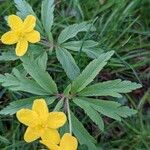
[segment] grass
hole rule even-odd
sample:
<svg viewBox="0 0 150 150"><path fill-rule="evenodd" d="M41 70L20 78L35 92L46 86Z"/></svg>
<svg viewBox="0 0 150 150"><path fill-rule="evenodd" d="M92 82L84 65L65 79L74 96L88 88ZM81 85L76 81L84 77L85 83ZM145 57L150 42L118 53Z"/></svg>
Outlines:
<svg viewBox="0 0 150 150"><path fill-rule="evenodd" d="M150 150L150 108L149 110L150 102L150 59L150 45L149 41L150 33L150 16L149 12L150 4L149 0L136 0L132 1L128 0L111 0L107 1L103 0L81 0L83 1L75 0L68 0L60 1L56 1L55 18L55 28L53 28L54 37L56 37L61 28L69 24L80 22L86 20L91 20L97 28L97 32L91 35L86 35L85 39L91 38L98 42L99 42L100 52L104 51L115 50L115 55L111 60L109 64L99 76L96 80L105 80L117 78L126 79L142 83L143 88L132 93L126 95L122 98L116 100L124 104L126 104L139 110L138 114L132 118L126 119L121 122L117 122L107 118L105 120L106 127L104 133L101 133L95 125L91 123L90 119L86 117L81 121L91 134L97 139L98 143L103 149L118 150ZM29 145L22 140L23 134L25 129L18 122L14 116L0 116L0 150L17 150L22 149L27 150L31 149L36 150L42 148L35 142ZM13 2L14 1L6 0L4 1L0 1L0 13L1 15L0 32L1 36L3 32L7 31L6 22L3 21L5 16L16 12ZM66 76L55 58L55 55L52 55L48 65L48 70L53 71L53 75L56 81L61 85L66 84ZM24 96L22 93L13 93L1 87L0 92L0 110L10 102ZM16 62L0 62L0 73L10 72L12 67L18 63ZM83 55L75 55L76 60L81 60L77 64L83 69L90 60ZM30 2L37 14L40 14L40 2L37 0L30 0ZM0 44L0 52L4 47ZM82 146L81 149L86 150L86 146ZM83 113L80 109L77 114ZM56 70L52 69L55 65Z"/></svg>

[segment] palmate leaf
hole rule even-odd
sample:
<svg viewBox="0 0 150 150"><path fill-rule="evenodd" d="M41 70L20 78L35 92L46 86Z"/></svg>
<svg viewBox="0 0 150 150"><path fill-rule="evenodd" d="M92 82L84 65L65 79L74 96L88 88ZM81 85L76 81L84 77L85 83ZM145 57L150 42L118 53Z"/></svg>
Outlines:
<svg viewBox="0 0 150 150"><path fill-rule="evenodd" d="M45 30L50 40L51 36L51 28L53 24L54 14L53 15L54 9L54 0L43 0L42 4L41 13L41 19Z"/></svg>
<svg viewBox="0 0 150 150"><path fill-rule="evenodd" d="M72 83L72 87L71 92L74 93L80 92L82 90L90 83L91 83L96 76L103 68L107 63L108 60L110 59L114 52L112 51L102 54L96 59L89 63L89 64L83 71Z"/></svg>
<svg viewBox="0 0 150 150"><path fill-rule="evenodd" d="M61 64L67 75L69 79L74 80L78 75L79 77L80 71L80 70L71 54L65 49L61 48L57 48L56 51L57 58Z"/></svg>
<svg viewBox="0 0 150 150"><path fill-rule="evenodd" d="M84 105L88 105L100 113L108 117L112 118L116 120L121 121L121 117L124 118L129 117L127 116L131 116L137 113L137 111L126 106L121 106L121 104L117 102L104 100L92 99L93 98L78 97L80 98L75 98L74 101L75 102L77 101L78 104ZM80 106L81 108L83 107L81 106Z"/></svg>
<svg viewBox="0 0 150 150"><path fill-rule="evenodd" d="M42 33L42 27L41 23L38 18L34 12L32 8L29 4L30 3L28 3L24 0L14 0L15 5L18 10L17 15L24 19L27 15L34 15L37 19L37 26L36 27L39 32Z"/></svg>
<svg viewBox="0 0 150 150"><path fill-rule="evenodd" d="M93 25L86 22L82 22L82 23L70 25L63 30L60 34L58 38L58 42L59 44L63 43L69 39L74 37L80 32L92 30L96 30L95 29Z"/></svg>
<svg viewBox="0 0 150 150"><path fill-rule="evenodd" d="M121 97L121 94L119 93L126 93L131 92L131 91L141 87L141 85L134 82L128 81L122 81L119 79L115 79L117 80L112 80L99 83L89 86L84 89L78 93L78 95L83 96L108 96L117 97Z"/></svg>
<svg viewBox="0 0 150 150"><path fill-rule="evenodd" d="M22 100L17 100L12 102L7 106L0 111L0 114L3 115L12 115L14 114L19 110L23 108L27 108L31 109L33 102L35 99L39 99L44 98L46 101L48 106L49 105L51 104L55 101L56 97L29 97L31 98L20 99Z"/></svg>
<svg viewBox="0 0 150 150"><path fill-rule="evenodd" d="M22 75L17 69L13 69L13 74L9 74L7 73L4 75L0 75L0 82L4 88L5 87L9 89L9 90L16 91L21 91L26 92L37 95L48 95L50 94L46 91L35 82L34 80L30 79L27 78Z"/></svg>
<svg viewBox="0 0 150 150"><path fill-rule="evenodd" d="M88 149L91 150L98 150L95 145L96 141L86 130L82 124L75 116L71 111L71 116L72 124L73 132L77 138L79 142L81 145L83 144L87 145Z"/></svg>
<svg viewBox="0 0 150 150"><path fill-rule="evenodd" d="M45 68L42 68L42 65L39 65L39 62L36 60L35 60L31 57L26 56L26 57L21 58L23 62L23 65L25 69L30 75L44 90L50 94L54 94L57 93L57 86L56 84L48 73L48 72L45 71ZM44 57L40 57L42 58L41 59L43 58L43 61L45 61Z"/></svg>
<svg viewBox="0 0 150 150"><path fill-rule="evenodd" d="M84 110L85 112L96 125L98 125L99 129L103 131L104 129L104 124L103 119L102 119L100 114L92 107L87 103L84 102L83 104L82 100L80 101L81 100L76 98L72 100L74 101L73 102Z"/></svg>

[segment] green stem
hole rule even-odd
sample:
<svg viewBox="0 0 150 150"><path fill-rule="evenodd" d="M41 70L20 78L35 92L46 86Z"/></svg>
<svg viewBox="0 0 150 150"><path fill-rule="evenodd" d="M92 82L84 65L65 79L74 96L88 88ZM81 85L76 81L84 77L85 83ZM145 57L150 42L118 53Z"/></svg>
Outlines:
<svg viewBox="0 0 150 150"><path fill-rule="evenodd" d="M70 100L66 99L67 109L68 115L69 127L70 134L72 134L72 124L71 117L70 108L69 101Z"/></svg>

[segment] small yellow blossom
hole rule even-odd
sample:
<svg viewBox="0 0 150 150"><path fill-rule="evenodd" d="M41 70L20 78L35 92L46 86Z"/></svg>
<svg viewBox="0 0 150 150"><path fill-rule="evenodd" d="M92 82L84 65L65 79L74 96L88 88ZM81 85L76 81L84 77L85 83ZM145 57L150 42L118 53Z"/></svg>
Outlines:
<svg viewBox="0 0 150 150"><path fill-rule="evenodd" d="M6 32L1 38L2 43L9 45L15 44L17 43L16 49L15 49L17 57L18 56L22 56L27 52L28 46L28 42L33 43L39 42L40 40L40 33L38 31L34 30L34 28L36 24L36 18L32 15L28 15L24 21L24 23L21 18L15 15L11 15L9 16L8 17L8 25L11 29L11 31Z"/></svg>
<svg viewBox="0 0 150 150"><path fill-rule="evenodd" d="M47 140L44 140L40 141L41 143L45 145L51 150L77 150L78 144L77 139L70 134L69 133L65 133L67 134L64 134L60 142L60 145L59 146L54 143L51 139Z"/></svg>
<svg viewBox="0 0 150 150"><path fill-rule="evenodd" d="M55 144L59 144L60 142L60 136L57 130L60 127L64 125L67 119L66 120L66 115L62 112L51 112L49 113L47 105L44 99L36 99L33 103L32 110L28 109L22 109L17 112L17 117L19 121L27 126L29 126L28 127L24 135L24 140L27 142L31 142L39 138L43 139L41 140L46 140L51 139Z"/></svg>

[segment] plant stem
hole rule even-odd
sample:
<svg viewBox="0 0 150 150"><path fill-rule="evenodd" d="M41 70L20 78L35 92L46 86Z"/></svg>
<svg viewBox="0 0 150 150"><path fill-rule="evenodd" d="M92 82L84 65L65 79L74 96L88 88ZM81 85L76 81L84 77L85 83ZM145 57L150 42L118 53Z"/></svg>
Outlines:
<svg viewBox="0 0 150 150"><path fill-rule="evenodd" d="M70 134L72 134L72 123L71 119L70 108L69 101L70 100L66 99L67 109L68 115L69 127Z"/></svg>

